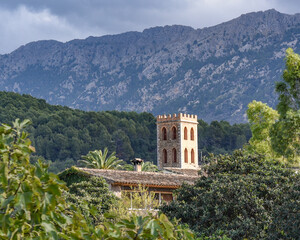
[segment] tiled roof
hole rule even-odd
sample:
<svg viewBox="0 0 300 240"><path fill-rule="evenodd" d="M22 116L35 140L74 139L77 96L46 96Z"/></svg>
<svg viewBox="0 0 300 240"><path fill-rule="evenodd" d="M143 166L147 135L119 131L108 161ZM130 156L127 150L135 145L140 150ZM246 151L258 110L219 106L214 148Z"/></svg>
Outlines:
<svg viewBox="0 0 300 240"><path fill-rule="evenodd" d="M82 168L78 168L81 170L90 174L94 176L99 176L104 178L108 183L116 185L139 185L139 184L147 186L166 187L172 187L176 188L180 186L185 182L185 183L193 185L198 178L197 176L191 176L184 174L167 173L153 172L140 172L134 171L112 170L98 169Z"/></svg>
<svg viewBox="0 0 300 240"><path fill-rule="evenodd" d="M178 174L184 174L190 176L197 176L200 174L197 174L201 171L200 167L199 169L187 169L175 168L169 167L171 168L165 167L164 169L169 172L175 173Z"/></svg>

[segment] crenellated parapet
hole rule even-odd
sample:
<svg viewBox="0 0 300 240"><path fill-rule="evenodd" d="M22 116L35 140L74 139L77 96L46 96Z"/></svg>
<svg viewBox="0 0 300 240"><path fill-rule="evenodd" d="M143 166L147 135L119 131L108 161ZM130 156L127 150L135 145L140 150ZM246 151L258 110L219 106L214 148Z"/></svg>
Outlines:
<svg viewBox="0 0 300 240"><path fill-rule="evenodd" d="M170 115L172 114L164 115L158 115L157 118L157 122L174 121L186 121L193 122L197 123L197 115L181 113L177 114Z"/></svg>
<svg viewBox="0 0 300 240"><path fill-rule="evenodd" d="M156 119L157 119L157 158L158 168L162 169L166 167L170 168L193 169L198 169L198 146L197 115L180 113L178 114L158 115Z"/></svg>

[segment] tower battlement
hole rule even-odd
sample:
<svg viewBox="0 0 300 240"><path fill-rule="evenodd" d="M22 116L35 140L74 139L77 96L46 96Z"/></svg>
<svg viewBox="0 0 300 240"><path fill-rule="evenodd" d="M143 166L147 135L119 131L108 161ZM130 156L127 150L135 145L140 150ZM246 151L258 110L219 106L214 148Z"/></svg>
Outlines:
<svg viewBox="0 0 300 240"><path fill-rule="evenodd" d="M162 169L166 167L171 168L194 169L198 169L198 146L197 115L179 113L179 114L158 115L157 118L157 158L158 168Z"/></svg>
<svg viewBox="0 0 300 240"><path fill-rule="evenodd" d="M197 115L181 113L177 114L170 115L172 114L164 115L158 115L157 118L157 122L172 121L185 121L183 120L195 122L197 123Z"/></svg>

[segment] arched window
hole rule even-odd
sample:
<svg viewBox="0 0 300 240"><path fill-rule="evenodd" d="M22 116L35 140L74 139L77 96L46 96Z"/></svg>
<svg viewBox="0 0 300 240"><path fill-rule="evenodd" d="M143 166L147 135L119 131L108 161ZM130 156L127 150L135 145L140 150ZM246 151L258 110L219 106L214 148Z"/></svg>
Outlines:
<svg viewBox="0 0 300 240"><path fill-rule="evenodd" d="M188 152L187 148L185 148L184 155L184 162L187 163L188 163Z"/></svg>
<svg viewBox="0 0 300 240"><path fill-rule="evenodd" d="M173 126L172 129L172 138L175 139L177 138L177 131L175 126Z"/></svg>
<svg viewBox="0 0 300 240"><path fill-rule="evenodd" d="M193 128L191 128L190 135L190 139L193 140L194 140L194 132Z"/></svg>
<svg viewBox="0 0 300 240"><path fill-rule="evenodd" d="M163 127L162 130L162 136L163 140L167 140L167 131L165 127Z"/></svg>
<svg viewBox="0 0 300 240"><path fill-rule="evenodd" d="M173 158L173 162L176 163L177 161L177 152L175 148L173 148L172 151Z"/></svg>
<svg viewBox="0 0 300 240"><path fill-rule="evenodd" d="M187 128L185 126L184 131L184 140L187 140L188 139L187 135L188 137Z"/></svg>
<svg viewBox="0 0 300 240"><path fill-rule="evenodd" d="M191 163L195 163L194 152L193 148L191 151Z"/></svg>
<svg viewBox="0 0 300 240"><path fill-rule="evenodd" d="M165 149L163 149L163 157L164 163L167 163L167 150Z"/></svg>

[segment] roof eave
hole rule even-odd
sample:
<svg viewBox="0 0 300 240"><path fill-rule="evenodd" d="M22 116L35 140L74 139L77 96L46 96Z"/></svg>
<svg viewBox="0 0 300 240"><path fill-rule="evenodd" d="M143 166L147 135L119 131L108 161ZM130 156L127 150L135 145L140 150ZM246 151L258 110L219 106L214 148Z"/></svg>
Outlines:
<svg viewBox="0 0 300 240"><path fill-rule="evenodd" d="M147 187L164 188L178 189L181 186L179 185L164 185L148 184L144 184L130 183L118 182L114 182L110 184L113 186L127 186L138 187L140 185Z"/></svg>

